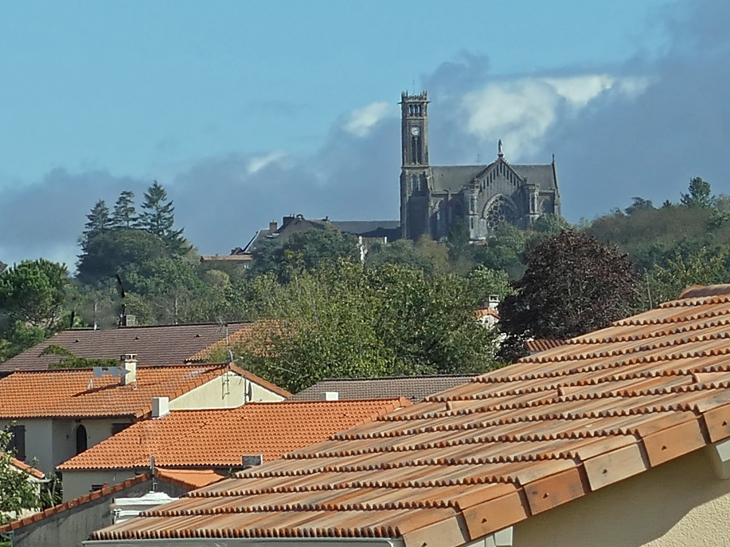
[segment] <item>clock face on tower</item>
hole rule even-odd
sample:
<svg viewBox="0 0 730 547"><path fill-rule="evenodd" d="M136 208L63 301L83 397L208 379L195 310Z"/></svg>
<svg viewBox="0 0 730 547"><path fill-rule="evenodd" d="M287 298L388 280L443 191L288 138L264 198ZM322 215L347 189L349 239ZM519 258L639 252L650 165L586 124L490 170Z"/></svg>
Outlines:
<svg viewBox="0 0 730 547"><path fill-rule="evenodd" d="M414 127L411 127L411 134L414 136L418 136L420 133L420 128L416 126L412 126Z"/></svg>

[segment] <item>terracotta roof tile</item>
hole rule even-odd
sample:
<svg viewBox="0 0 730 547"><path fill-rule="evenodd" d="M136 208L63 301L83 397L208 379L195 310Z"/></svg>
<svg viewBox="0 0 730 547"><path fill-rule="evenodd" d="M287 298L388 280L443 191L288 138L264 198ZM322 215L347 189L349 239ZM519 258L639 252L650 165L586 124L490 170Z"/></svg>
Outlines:
<svg viewBox="0 0 730 547"><path fill-rule="evenodd" d="M35 478L42 479L46 476L43 472L24 462L16 458L11 456L10 458L10 462L13 466L22 471L27 473Z"/></svg>
<svg viewBox="0 0 730 547"><path fill-rule="evenodd" d="M143 416L151 412L152 397L167 397L173 399L223 374L229 369L229 365L215 364L203 364L137 368L137 381L127 385L120 385L120 378L109 375L95 378L92 369L60 370L14 373L0 380L0 418L8 419L41 417Z"/></svg>
<svg viewBox="0 0 730 547"><path fill-rule="evenodd" d="M225 339L227 328L229 336L235 337L239 331L246 331L251 328L251 323L232 323L225 326L214 324L198 324L128 327L109 329L73 329L60 332L51 338L0 364L0 375L16 371L47 370L50 364L58 362L61 357L53 355L41 355L42 351L51 344L59 345L66 348L78 357L119 359L120 355L135 353L141 365L159 366L189 362L198 362L197 357L210 346Z"/></svg>
<svg viewBox="0 0 730 547"><path fill-rule="evenodd" d="M554 348L559 347L565 344L565 340L541 339L526 340L526 344L528 351L533 352L539 352Z"/></svg>
<svg viewBox="0 0 730 547"><path fill-rule="evenodd" d="M150 457L154 456L156 465L166 467L241 467L243 455L263 455L265 462L280 458L286 453L325 440L334 434L358 424L374 420L397 408L410 403L404 399L380 400L250 403L236 409L174 411L162 418L137 423L58 466L59 470L140 468L148 466Z"/></svg>
<svg viewBox="0 0 730 547"><path fill-rule="evenodd" d="M204 536L259 537L403 537L407 547L437 536L444 547L463 544L717 441L730 437L730 337L726 332L730 319L730 286L688 289L683 298L523 359L516 364L473 379L471 383L430 395L422 402L338 434L326 441L194 492L179 501L148 512L145 516L95 533L95 539Z"/></svg>

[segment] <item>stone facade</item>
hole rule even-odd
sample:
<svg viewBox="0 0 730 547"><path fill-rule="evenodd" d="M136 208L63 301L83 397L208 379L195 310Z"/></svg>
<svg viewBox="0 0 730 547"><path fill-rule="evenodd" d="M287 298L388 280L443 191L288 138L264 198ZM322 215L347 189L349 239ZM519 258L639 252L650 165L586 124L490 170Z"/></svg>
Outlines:
<svg viewBox="0 0 730 547"><path fill-rule="evenodd" d="M432 166L429 160L428 133L428 100L426 92L414 95L403 92L401 103L402 166L400 180L401 196L401 229L403 238L415 240L425 234L436 240L446 236L456 220L461 218L469 229L471 241L484 240L501 222L505 221L524 229L543 214L553 213L560 214L560 203L555 162L539 165L512 165L505 159L500 140L498 158L490 165Z"/></svg>

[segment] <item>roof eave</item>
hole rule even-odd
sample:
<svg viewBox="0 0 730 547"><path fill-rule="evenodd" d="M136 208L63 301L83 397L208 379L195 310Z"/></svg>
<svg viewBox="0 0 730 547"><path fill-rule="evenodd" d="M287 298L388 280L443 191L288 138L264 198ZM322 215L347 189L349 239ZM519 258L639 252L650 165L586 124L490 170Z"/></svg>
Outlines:
<svg viewBox="0 0 730 547"><path fill-rule="evenodd" d="M292 537L290 538L225 538L225 547L291 547L304 545L308 547L331 547L335 545L345 547L406 547L402 538L351 538L347 537L315 538ZM191 538L147 539L105 540L89 540L82 542L85 547L127 547L131 546L158 547L198 547L207 545L214 546L221 546L221 538Z"/></svg>

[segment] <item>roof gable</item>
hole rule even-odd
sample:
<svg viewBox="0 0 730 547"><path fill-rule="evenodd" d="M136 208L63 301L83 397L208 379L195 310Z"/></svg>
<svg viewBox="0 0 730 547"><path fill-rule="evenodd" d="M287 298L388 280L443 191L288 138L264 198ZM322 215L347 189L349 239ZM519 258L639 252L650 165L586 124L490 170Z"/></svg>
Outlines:
<svg viewBox="0 0 730 547"><path fill-rule="evenodd" d="M151 511L138 521L96 532L95 538L185 537L189 534L259 537L403 537L407 546L419 543L435 529L455 531L444 547L466 543L715 442L730 437L730 344L726 333L730 318L730 290L720 294L685 298L613 324L610 328L566 341L565 345L523 359L520 363L480 376L470 383L430 396L427 400L334 436L331 440L295 452L278 461L240 473L167 506ZM219 517L235 504L244 512L223 522Z"/></svg>

